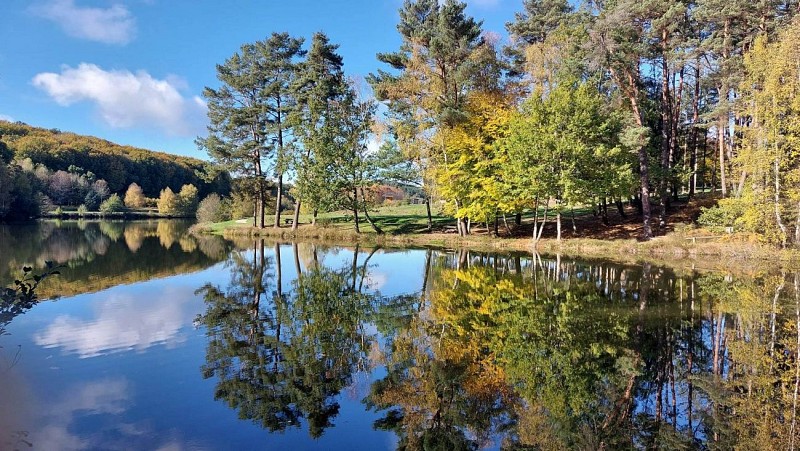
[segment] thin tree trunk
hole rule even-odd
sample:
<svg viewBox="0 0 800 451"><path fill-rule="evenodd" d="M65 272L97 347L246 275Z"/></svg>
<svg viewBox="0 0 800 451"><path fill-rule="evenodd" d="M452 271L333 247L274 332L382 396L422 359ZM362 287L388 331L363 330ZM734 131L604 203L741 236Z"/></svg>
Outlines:
<svg viewBox="0 0 800 451"><path fill-rule="evenodd" d="M776 151L774 163L774 207L776 222L781 231L782 247L785 248L787 241L787 231L785 226L783 223L780 208L780 196L781 192L780 177L780 172L779 157Z"/></svg>
<svg viewBox="0 0 800 451"><path fill-rule="evenodd" d="M274 245L274 249L276 265L276 291L278 298L282 299L282 270L280 249L280 245L276 242Z"/></svg>
<svg viewBox="0 0 800 451"><path fill-rule="evenodd" d="M292 231L297 230L299 223L299 216L301 208L301 202L298 197L298 199L295 204L295 208L293 218Z"/></svg>
<svg viewBox="0 0 800 451"><path fill-rule="evenodd" d="M668 189L668 183L670 176L670 149L672 125L672 114L671 95L669 85L670 73L667 58L667 44L669 39L669 35L667 31L663 29L661 37L662 52L661 65L662 78L661 87L661 154L660 163L662 175L659 185L660 205L659 227L663 228L666 224L667 211L669 202Z"/></svg>
<svg viewBox="0 0 800 451"><path fill-rule="evenodd" d="M652 238L652 231L650 223L651 218L650 191L649 163L646 145L640 145L638 151L638 157L640 177L641 193L641 204L643 227L643 239L648 240ZM636 123L638 127L644 128L642 113L639 106L639 101L638 80L629 70L625 70L624 79L620 75L615 69L610 69L612 77L616 79L618 86L624 86L623 92L627 97L631 105Z"/></svg>
<svg viewBox="0 0 800 451"><path fill-rule="evenodd" d="M283 175L281 172L278 176L275 213L274 222L273 228L280 228L281 205L283 186Z"/></svg>
<svg viewBox="0 0 800 451"><path fill-rule="evenodd" d="M574 207L571 206L570 208L571 218L571 222L573 234L573 236L577 235L577 229L575 221L575 218Z"/></svg>
<svg viewBox="0 0 800 451"><path fill-rule="evenodd" d="M354 198L353 199L352 211L354 216L354 221L355 233L360 234L359 218L358 213L358 192L356 188L353 188L353 194Z"/></svg>
<svg viewBox="0 0 800 451"><path fill-rule="evenodd" d="M369 215L368 210L366 203L365 201L363 204L364 213L367 220L370 225L376 233L380 235L383 234L383 233L382 229L378 226L377 225ZM362 199L366 199L364 192L363 187L361 187L361 193Z"/></svg>
<svg viewBox="0 0 800 451"><path fill-rule="evenodd" d="M281 206L283 193L283 164L284 154L283 130L281 104L281 99L279 95L276 100L277 114L276 121L278 129L278 146L277 161L278 181L276 197L276 204L274 228L279 228L280 226Z"/></svg>
<svg viewBox="0 0 800 451"><path fill-rule="evenodd" d="M428 232L432 232L433 228L432 216L430 202L430 197L426 195L425 197L425 201L427 217L427 230Z"/></svg>
<svg viewBox="0 0 800 451"><path fill-rule="evenodd" d="M624 210L624 208L623 203L621 199L618 198L614 200L619 214L622 219L627 219L627 216Z"/></svg>
<svg viewBox="0 0 800 451"><path fill-rule="evenodd" d="M723 74L723 81L719 89L719 102L724 102L724 111L720 112L717 126L719 157L720 183L723 197L727 197L727 185L725 165L725 156L726 144L725 139L729 116L727 102L728 102L729 88ZM728 53L727 46L730 23L730 19L726 19L723 32L723 42L722 59L724 63L728 58Z"/></svg>
<svg viewBox="0 0 800 451"><path fill-rule="evenodd" d="M562 217L560 204L557 207L556 221L557 235L557 241L560 242L562 237L562 230L561 217Z"/></svg>
<svg viewBox="0 0 800 451"><path fill-rule="evenodd" d="M502 217L503 219L504 227L506 230L509 236L513 235L512 234L512 232L507 221L507 218L505 213L503 213ZM798 224L800 224L800 221L798 221Z"/></svg>
<svg viewBox="0 0 800 451"><path fill-rule="evenodd" d="M694 95L692 103L692 120L691 143L691 155L690 164L692 172L691 174L690 181L689 198L693 197L697 188L698 175L697 172L698 167L697 154L697 139L698 131L697 127L699 120L699 107L700 85L700 62L699 59L695 62L695 70L694 75L695 79L694 90Z"/></svg>
<svg viewBox="0 0 800 451"><path fill-rule="evenodd" d="M299 250L297 242L293 242L292 245L294 259L295 267L296 274L298 279L301 277L302 273L299 255Z"/></svg>
<svg viewBox="0 0 800 451"><path fill-rule="evenodd" d="M795 245L796 246L800 245L800 202L798 202L797 207L797 217L795 221L794 246Z"/></svg>

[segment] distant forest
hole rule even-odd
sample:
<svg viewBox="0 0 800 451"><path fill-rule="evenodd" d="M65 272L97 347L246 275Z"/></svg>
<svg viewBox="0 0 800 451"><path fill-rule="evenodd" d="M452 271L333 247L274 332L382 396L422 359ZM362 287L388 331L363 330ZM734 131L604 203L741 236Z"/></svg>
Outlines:
<svg viewBox="0 0 800 451"><path fill-rule="evenodd" d="M50 211L57 206L69 206L87 210L115 211L122 206L122 197L133 188L143 200L140 207L144 206L144 199L151 199L152 204L166 192L178 192L189 186L194 198L202 198L212 193L227 195L230 191L231 179L227 172L218 170L201 160L115 144L98 138L36 127L17 122L0 121L0 219L28 219Z"/></svg>
<svg viewBox="0 0 800 451"><path fill-rule="evenodd" d="M35 164L40 164L52 171L68 171L71 166L92 172L98 179L104 179L112 193L123 194L132 182L138 184L147 197L158 197L161 190L168 187L177 192L184 184L191 184L197 187L202 197L212 192L227 193L230 189L230 179L227 174L218 174L211 182L207 182L209 168L208 163L202 160L116 144L102 139L49 129L38 128L21 123L0 121L0 140L12 154L14 160L21 162L28 158Z"/></svg>

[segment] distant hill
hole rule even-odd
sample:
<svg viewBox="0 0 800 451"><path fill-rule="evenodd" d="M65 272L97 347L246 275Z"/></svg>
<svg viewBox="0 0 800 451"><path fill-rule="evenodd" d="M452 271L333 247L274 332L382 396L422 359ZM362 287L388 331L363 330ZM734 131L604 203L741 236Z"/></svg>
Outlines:
<svg viewBox="0 0 800 451"><path fill-rule="evenodd" d="M29 157L34 163L42 164L53 171L68 170L72 165L94 173L98 179L105 179L111 191L122 194L130 184L135 182L141 186L146 196L157 197L162 189L169 187L176 192L185 184L194 184L203 196L211 192L226 193L230 190L230 177L226 174L220 174L210 183L203 180L202 175L208 172L208 163L198 159L116 144L103 139L50 129L34 127L20 122L14 123L0 120L0 140L14 153L14 158L21 161Z"/></svg>

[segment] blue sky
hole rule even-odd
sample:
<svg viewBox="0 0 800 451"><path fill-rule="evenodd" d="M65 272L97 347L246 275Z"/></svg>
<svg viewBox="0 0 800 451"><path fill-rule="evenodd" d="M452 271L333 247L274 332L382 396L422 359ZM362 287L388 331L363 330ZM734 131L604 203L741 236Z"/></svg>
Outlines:
<svg viewBox="0 0 800 451"><path fill-rule="evenodd" d="M382 66L375 59L375 53L396 50L400 41L395 27L402 0L228 0L3 0L0 9L0 113L0 119L21 121L32 125L97 136L115 142L178 154L206 158L196 149L194 138L205 133L206 116L201 95L205 86L216 87L215 65L221 63L244 43L263 39L271 33L284 31L309 39L313 31L325 31L339 45L348 75L360 78ZM505 35L504 26L522 6L522 0L468 0L468 13L484 22L484 29Z"/></svg>

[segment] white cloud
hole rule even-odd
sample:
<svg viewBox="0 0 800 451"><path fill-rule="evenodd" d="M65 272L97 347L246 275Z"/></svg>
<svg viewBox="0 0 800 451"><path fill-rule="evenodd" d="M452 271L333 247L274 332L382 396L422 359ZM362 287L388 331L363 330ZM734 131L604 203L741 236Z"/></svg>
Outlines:
<svg viewBox="0 0 800 451"><path fill-rule="evenodd" d="M61 347L66 353L76 353L79 357L84 358L131 350L142 351L152 346L162 344L173 346L183 342L186 338L180 334L182 327L190 325L202 305L192 302L195 298L194 289L190 287L173 287L158 293L147 293L141 297L128 294L115 294L96 304L95 318L83 319L67 315L58 316L46 329L34 335L35 344L48 348Z"/></svg>
<svg viewBox="0 0 800 451"><path fill-rule="evenodd" d="M33 13L56 23L70 36L110 44L127 44L136 36L136 22L130 12L124 5L116 4L106 8L82 7L75 4L75 0L51 0L32 8Z"/></svg>
<svg viewBox="0 0 800 451"><path fill-rule="evenodd" d="M68 106L81 101L89 101L94 103L103 120L112 127L123 128L138 126L148 126L161 128L171 135L192 136L202 132L206 113L206 103L197 96L186 98L179 91L187 85L184 80L171 75L162 81L153 77L145 71L141 70L135 73L125 70L115 70L107 71L93 64L81 63L76 69L65 65L60 73L39 73L31 80L34 86L44 91L58 103L63 106Z"/></svg>
<svg viewBox="0 0 800 451"><path fill-rule="evenodd" d="M4 121L13 122L16 120L12 117L8 115L2 114L0 114L0 120Z"/></svg>

